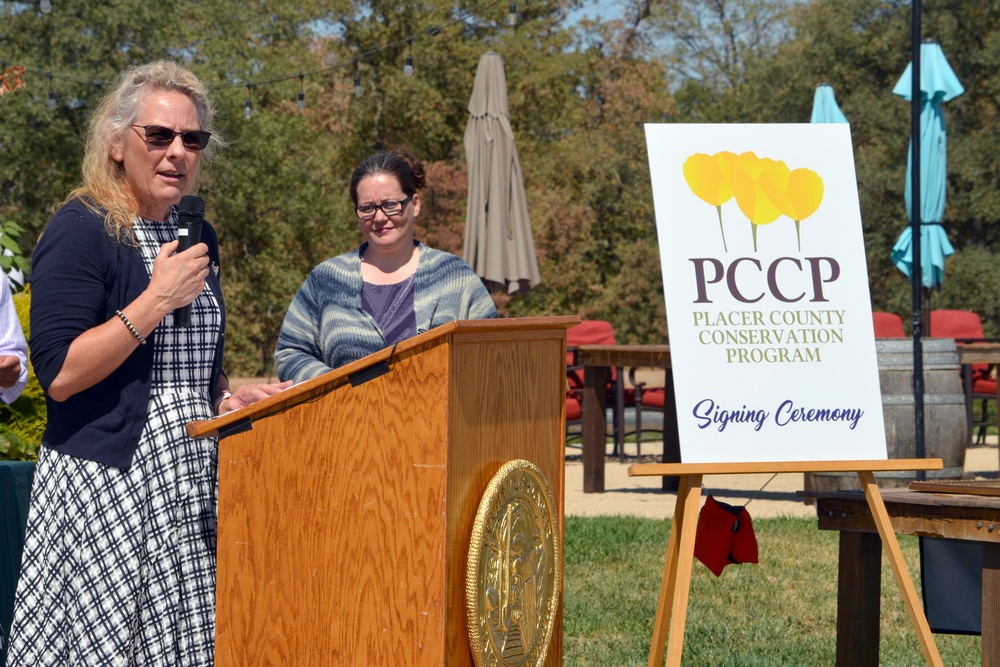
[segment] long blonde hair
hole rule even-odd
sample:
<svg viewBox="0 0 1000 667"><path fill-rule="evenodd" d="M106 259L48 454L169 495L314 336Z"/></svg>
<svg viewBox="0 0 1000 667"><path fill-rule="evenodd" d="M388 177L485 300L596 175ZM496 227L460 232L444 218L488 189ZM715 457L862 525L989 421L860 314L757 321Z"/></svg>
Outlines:
<svg viewBox="0 0 1000 667"><path fill-rule="evenodd" d="M162 60L125 69L120 76L118 85L104 97L90 120L82 165L82 184L70 193L66 201L78 198L97 213L104 213L106 231L119 241L126 239L134 241L133 222L138 210L138 202L125 183L123 165L111 158L110 149L115 141L121 139L138 117L141 104L150 93L161 91L175 91L186 95L195 106L199 120L200 129L212 133L208 146L202 153L202 160L211 160L217 148L223 147L225 143L212 127L214 112L205 87L190 71L171 61Z"/></svg>

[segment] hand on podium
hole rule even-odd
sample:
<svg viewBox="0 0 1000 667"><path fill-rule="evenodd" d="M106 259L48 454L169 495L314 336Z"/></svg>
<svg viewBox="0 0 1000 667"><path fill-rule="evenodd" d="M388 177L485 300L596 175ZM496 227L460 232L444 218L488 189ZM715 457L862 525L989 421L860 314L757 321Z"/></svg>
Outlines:
<svg viewBox="0 0 1000 667"><path fill-rule="evenodd" d="M227 389L223 390L220 396L216 400L216 414L221 415L244 407L258 401L279 393L293 385L293 380L287 380L283 382L242 385L232 392Z"/></svg>

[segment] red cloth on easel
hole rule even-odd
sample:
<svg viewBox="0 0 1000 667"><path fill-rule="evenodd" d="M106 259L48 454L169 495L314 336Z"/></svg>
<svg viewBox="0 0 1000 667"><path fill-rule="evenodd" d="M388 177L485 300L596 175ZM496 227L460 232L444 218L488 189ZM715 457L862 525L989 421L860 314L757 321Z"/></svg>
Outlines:
<svg viewBox="0 0 1000 667"><path fill-rule="evenodd" d="M745 507L737 507L716 501L713 496L708 496L699 516L695 539L694 554L715 576L719 577L727 564L758 563L758 547L750 516Z"/></svg>

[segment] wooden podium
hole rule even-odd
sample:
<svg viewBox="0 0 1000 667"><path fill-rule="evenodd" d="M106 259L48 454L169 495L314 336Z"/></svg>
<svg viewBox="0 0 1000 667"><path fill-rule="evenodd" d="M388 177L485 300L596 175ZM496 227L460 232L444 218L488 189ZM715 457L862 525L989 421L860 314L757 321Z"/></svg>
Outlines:
<svg viewBox="0 0 1000 667"><path fill-rule="evenodd" d="M260 402L209 421L187 424L191 437L219 435L219 514L216 649L216 665L473 665L466 619L465 581L471 531L481 497L494 474L508 461L523 458L535 464L549 481L557 508L560 537L562 541L564 496L565 329L578 321L575 316L452 322ZM561 665L561 603L545 665Z"/></svg>

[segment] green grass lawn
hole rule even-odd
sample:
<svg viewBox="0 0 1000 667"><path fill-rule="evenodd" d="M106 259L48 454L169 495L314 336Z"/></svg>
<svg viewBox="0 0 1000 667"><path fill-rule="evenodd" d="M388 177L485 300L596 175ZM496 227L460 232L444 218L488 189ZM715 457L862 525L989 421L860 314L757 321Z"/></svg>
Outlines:
<svg viewBox="0 0 1000 667"><path fill-rule="evenodd" d="M835 664L838 532L817 530L815 519L755 519L754 524L760 551L760 565L729 565L718 579L696 560L692 578L682 661L685 666L763 667L768 666L811 667ZM625 517L567 518L565 528L564 634L564 665L597 667L646 665L671 522ZM908 617L887 560L883 554L880 666L914 667L925 663L915 632ZM933 635L946 666L971 667L981 664L979 636ZM904 556L919 594L919 561L916 537L899 537Z"/></svg>

